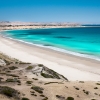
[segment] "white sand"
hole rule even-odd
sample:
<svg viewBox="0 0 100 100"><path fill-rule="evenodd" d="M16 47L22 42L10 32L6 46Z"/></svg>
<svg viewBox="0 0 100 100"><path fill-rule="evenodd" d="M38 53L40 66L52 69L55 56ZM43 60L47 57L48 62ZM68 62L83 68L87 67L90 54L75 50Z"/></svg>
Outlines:
<svg viewBox="0 0 100 100"><path fill-rule="evenodd" d="M1 52L11 57L18 59L22 61L34 63L39 63L43 64L47 67L54 70L59 73L63 75L70 80L75 81L77 80L82 81L100 81L100 62L92 60L85 59L81 58L80 60L80 57L76 57L71 55L66 55L63 53L56 52L52 50L49 50L47 49L34 46L27 45L22 43L18 42L8 39L4 38L0 36L0 52Z"/></svg>

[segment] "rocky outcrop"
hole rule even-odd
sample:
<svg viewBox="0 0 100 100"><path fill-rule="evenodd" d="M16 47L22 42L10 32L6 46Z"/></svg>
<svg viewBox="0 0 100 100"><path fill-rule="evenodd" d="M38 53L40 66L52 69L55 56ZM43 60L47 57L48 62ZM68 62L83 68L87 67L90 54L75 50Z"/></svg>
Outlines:
<svg viewBox="0 0 100 100"><path fill-rule="evenodd" d="M5 66L6 64L4 60L0 59L0 66Z"/></svg>
<svg viewBox="0 0 100 100"><path fill-rule="evenodd" d="M27 69L31 71L32 71L32 73L37 75L40 76L44 77L45 78L49 78L58 79L67 80L68 81L67 77L66 79L63 75L61 75L54 71L41 64L36 64L38 65L32 65L26 68Z"/></svg>

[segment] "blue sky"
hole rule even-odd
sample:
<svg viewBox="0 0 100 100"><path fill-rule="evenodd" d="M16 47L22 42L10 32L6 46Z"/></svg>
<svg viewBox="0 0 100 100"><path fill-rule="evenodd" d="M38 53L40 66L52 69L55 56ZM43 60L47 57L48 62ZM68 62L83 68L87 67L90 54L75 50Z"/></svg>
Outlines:
<svg viewBox="0 0 100 100"><path fill-rule="evenodd" d="M100 0L0 0L0 21L24 21L29 22L27 21L38 22L71 22L88 23L100 23Z"/></svg>

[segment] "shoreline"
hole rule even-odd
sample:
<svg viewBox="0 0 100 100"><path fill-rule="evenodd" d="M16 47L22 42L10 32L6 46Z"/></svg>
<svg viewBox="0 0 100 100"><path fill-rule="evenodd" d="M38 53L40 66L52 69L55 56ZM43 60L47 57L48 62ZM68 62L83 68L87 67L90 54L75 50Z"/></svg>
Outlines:
<svg viewBox="0 0 100 100"><path fill-rule="evenodd" d="M12 57L26 62L37 63L41 63L45 65L47 67L54 70L59 73L63 75L70 80L74 81L78 80L82 81L86 80L84 81L100 81L100 62L98 61L93 60L80 57L77 57L73 55L63 53L45 48L38 47L34 45L35 46L32 46L28 44L19 42L15 40L8 39L1 36L0 37L0 44L2 48L3 49L0 49L1 52L7 55Z"/></svg>
<svg viewBox="0 0 100 100"><path fill-rule="evenodd" d="M100 62L100 58L96 56L92 55L90 55L82 53L71 51L60 48L52 46L53 45L49 46L45 46L45 43L44 45L40 44L36 44L29 42L28 42L21 40L9 37L8 37L4 35L2 35L2 37L15 41L25 44L27 44L31 46L34 46L46 49L48 50L48 49L52 50L56 52L63 53L65 54L74 56L79 57L85 59L83 58L90 60L94 60L98 62L99 60Z"/></svg>
<svg viewBox="0 0 100 100"><path fill-rule="evenodd" d="M7 27L3 26L5 27L0 27L0 30L17 30L30 29L40 29L53 28L70 28L77 27L75 28L80 27L82 26L79 25L77 26L12 26L8 27L7 25Z"/></svg>
<svg viewBox="0 0 100 100"><path fill-rule="evenodd" d="M3 29L3 27L1 28L0 26L0 31L8 31L11 30L9 31L14 30L22 30L35 29L46 29L59 28L80 28L93 27L100 27L100 26L85 26L80 25L76 26L17 26L5 27L5 25Z"/></svg>

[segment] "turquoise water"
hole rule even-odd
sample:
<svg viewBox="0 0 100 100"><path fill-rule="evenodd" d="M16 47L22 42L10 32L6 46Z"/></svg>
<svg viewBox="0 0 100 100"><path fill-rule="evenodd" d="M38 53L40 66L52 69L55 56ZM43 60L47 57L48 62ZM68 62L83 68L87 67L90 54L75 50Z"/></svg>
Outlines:
<svg viewBox="0 0 100 100"><path fill-rule="evenodd" d="M31 30L33 29L29 30L13 30L4 32L3 34L5 34L10 37L21 40L28 42L30 42L34 44L37 44L42 45L46 47L52 47L50 48L54 47L63 49L67 51L77 52L78 53L82 54L91 55L97 57L99 57L100 59L100 27L79 27L75 28L61 28L45 29L37 29Z"/></svg>

